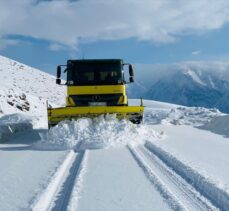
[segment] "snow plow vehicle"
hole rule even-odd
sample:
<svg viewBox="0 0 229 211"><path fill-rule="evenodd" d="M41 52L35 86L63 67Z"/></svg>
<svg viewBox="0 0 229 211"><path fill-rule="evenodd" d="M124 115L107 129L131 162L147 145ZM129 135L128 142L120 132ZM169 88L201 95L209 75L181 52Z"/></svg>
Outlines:
<svg viewBox="0 0 229 211"><path fill-rule="evenodd" d="M126 91L126 84L134 82L134 72L131 64L123 63L123 60L119 59L85 59L81 60L68 60L66 65L61 65L57 66L57 76L56 83L59 85L67 85L66 107L54 108L48 107L48 124L49 128L54 126L64 120L76 120L83 117L93 118L102 115L111 114L115 114L118 119L124 118L136 124L140 124L143 119L143 115L144 107L141 100L140 106L129 106ZM64 71L67 75L66 83L62 84L61 79L61 67L66 67ZM124 75L124 66L129 66L129 82L126 82Z"/></svg>

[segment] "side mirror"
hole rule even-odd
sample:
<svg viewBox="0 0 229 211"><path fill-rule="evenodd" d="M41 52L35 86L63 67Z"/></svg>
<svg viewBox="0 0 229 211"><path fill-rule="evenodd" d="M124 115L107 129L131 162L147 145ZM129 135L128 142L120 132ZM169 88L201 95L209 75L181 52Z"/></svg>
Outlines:
<svg viewBox="0 0 229 211"><path fill-rule="evenodd" d="M61 67L59 66L57 66L57 78L59 79L61 76Z"/></svg>
<svg viewBox="0 0 229 211"><path fill-rule="evenodd" d="M129 64L129 74L132 78L134 75L134 73L133 68L131 64Z"/></svg>
<svg viewBox="0 0 229 211"><path fill-rule="evenodd" d="M56 84L60 85L61 83L61 79L59 78L56 79Z"/></svg>
<svg viewBox="0 0 229 211"><path fill-rule="evenodd" d="M133 83L134 81L134 80L133 76L129 78L130 83Z"/></svg>

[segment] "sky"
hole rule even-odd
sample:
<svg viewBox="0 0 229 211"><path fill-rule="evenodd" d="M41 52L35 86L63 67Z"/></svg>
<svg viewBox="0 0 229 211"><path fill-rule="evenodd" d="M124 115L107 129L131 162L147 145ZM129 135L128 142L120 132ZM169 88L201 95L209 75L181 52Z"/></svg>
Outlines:
<svg viewBox="0 0 229 211"><path fill-rule="evenodd" d="M121 0L42 0L0 0L0 54L45 71L54 74L57 64L65 64L67 59L71 59L114 58L121 58L128 62L136 64L167 64L185 61L227 61L229 57L229 0L223 0Z"/></svg>

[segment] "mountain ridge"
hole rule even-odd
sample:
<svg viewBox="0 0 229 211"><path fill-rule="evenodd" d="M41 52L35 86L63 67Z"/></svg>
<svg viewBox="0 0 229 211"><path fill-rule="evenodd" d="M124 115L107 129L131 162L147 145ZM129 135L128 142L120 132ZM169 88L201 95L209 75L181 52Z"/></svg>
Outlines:
<svg viewBox="0 0 229 211"><path fill-rule="evenodd" d="M225 113L229 113L229 102L227 102L229 98L229 81L228 77L229 71L229 66L226 62L225 64L221 63L192 63L187 63L167 65L167 66L164 65L160 67L159 65L152 66L151 72L148 70L147 74L142 73L137 79L138 85L133 85L129 86L128 93L129 97L142 97L146 99L178 104L186 106L196 106L210 108L216 108ZM161 69L161 77L158 77L159 73ZM153 78L155 73L156 75L156 80ZM165 74L167 70L168 74ZM150 77L152 78L150 83ZM154 69L156 66L157 70ZM136 71L136 76L138 73ZM144 69L141 71L144 72Z"/></svg>

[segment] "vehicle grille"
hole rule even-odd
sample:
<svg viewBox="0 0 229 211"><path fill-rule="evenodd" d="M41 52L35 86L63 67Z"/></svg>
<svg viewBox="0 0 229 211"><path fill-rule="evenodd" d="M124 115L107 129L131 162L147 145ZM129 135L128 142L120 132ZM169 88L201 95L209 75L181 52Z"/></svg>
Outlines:
<svg viewBox="0 0 229 211"><path fill-rule="evenodd" d="M70 96L73 100L76 105L79 106L88 106L90 102L107 102L105 103L109 106L117 106L119 100L122 95L123 94L100 94L98 95L72 95Z"/></svg>

